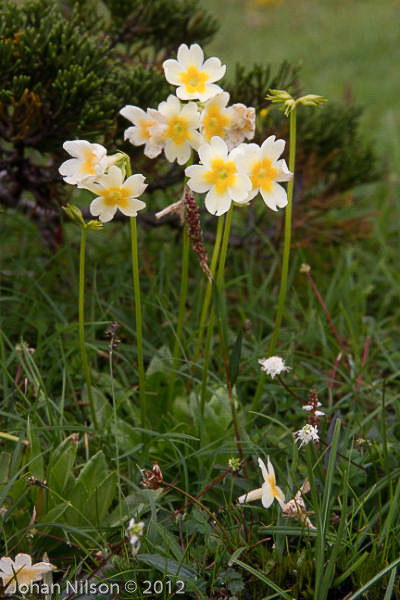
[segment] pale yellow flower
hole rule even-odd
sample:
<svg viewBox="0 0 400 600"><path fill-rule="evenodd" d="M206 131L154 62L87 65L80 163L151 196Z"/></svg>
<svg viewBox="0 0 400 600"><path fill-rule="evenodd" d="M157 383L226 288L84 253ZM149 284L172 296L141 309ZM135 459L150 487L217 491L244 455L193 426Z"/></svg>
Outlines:
<svg viewBox="0 0 400 600"><path fill-rule="evenodd" d="M131 217L136 217L137 211L144 208L146 204L137 198L143 193L147 186L144 176L140 174L136 174L129 177L123 182L123 174L120 168L114 165L110 167L107 173L98 177L96 181L80 186L86 188L98 196L90 203L90 211L93 216L98 216L101 222L106 222L111 221L118 209L125 215Z"/></svg>
<svg viewBox="0 0 400 600"><path fill-rule="evenodd" d="M21 553L17 554L14 561L8 557L2 557L0 560L0 574L6 594L15 594L17 590L17 584L20 589L22 586L21 592L25 593L29 592L29 587L33 582L42 580L43 575L57 568L53 565L46 562L42 562L32 565L32 559L30 555Z"/></svg>
<svg viewBox="0 0 400 600"><path fill-rule="evenodd" d="M120 114L133 123L133 126L126 129L124 133L124 140L128 139L130 143L136 146L144 145L144 154L150 158L155 158L162 152L163 146L159 139L155 136L156 131L151 129L157 124L157 110L149 108L146 112L137 106L127 105L120 110Z"/></svg>
<svg viewBox="0 0 400 600"><path fill-rule="evenodd" d="M193 100L197 99L203 102L223 91L220 87L214 83L223 77L227 66L221 64L220 58L212 57L204 61L204 56L202 48L197 44L190 45L190 49L186 44L181 44L178 50L177 56L177 60L171 59L164 61L163 66L167 81L177 87L176 95L182 100Z"/></svg>
<svg viewBox="0 0 400 600"><path fill-rule="evenodd" d="M112 162L112 158L107 156L107 150L102 145L95 143L91 143L85 140L77 140L73 141L68 141L64 142L63 147L73 158L66 161L59 167L59 171L65 182L69 184L78 185L83 182L92 180L98 175L104 173L107 168Z"/></svg>
<svg viewBox="0 0 400 600"><path fill-rule="evenodd" d="M250 140L254 137L255 129L255 108L249 108L242 104L235 104L232 106L227 106L229 100L229 96L228 92L222 92L207 101L201 114L201 124L200 131L205 141L209 143L213 136L221 137L227 144L229 150L233 149L246 139Z"/></svg>
<svg viewBox="0 0 400 600"><path fill-rule="evenodd" d="M182 105L176 96L170 95L166 101L160 103L157 114L155 116L157 124L150 129L150 134L153 138L154 142L163 146L165 155L168 161L173 162L177 160L178 164L183 165L190 159L192 148L197 149L202 141L202 137L197 130L200 124L200 114L196 103L192 102Z"/></svg>
<svg viewBox="0 0 400 600"><path fill-rule="evenodd" d="M250 177L252 184L252 189L249 197L249 201L253 198L260 192L266 205L272 210L276 211L281 208L287 205L287 192L279 183L288 181L292 178L292 174L288 169L285 160L279 158L284 150L285 144L284 140L276 140L274 135L267 138L264 142L261 147L256 144L243 144L237 147L246 149L240 156L238 163L240 169Z"/></svg>
<svg viewBox="0 0 400 600"><path fill-rule="evenodd" d="M201 193L208 192L205 199L206 208L212 214L219 216L227 212L233 202L240 203L246 203L251 187L251 181L247 176L239 172L236 162L235 149L230 154L226 144L220 137L214 136L209 144L202 144L198 151L201 164L187 167L184 174L189 178L188 185L193 191Z"/></svg>
<svg viewBox="0 0 400 600"><path fill-rule="evenodd" d="M285 498L283 492L276 484L275 471L268 456L267 463L267 468L261 458L257 458L264 480L262 487L251 491L237 498L239 503L245 503L261 499L262 503L265 508L270 508L275 498L283 509L285 505Z"/></svg>

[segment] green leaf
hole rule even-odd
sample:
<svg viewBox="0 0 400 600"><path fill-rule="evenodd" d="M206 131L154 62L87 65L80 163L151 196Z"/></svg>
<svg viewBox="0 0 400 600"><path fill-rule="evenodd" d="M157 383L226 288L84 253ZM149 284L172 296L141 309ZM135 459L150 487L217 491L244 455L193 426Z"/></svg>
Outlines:
<svg viewBox="0 0 400 600"><path fill-rule="evenodd" d="M168 576L179 577L180 579L197 580L198 578L198 573L191 567L187 565L183 565L175 560L167 559L160 555L154 554L139 554L135 557L141 561L154 567L163 573Z"/></svg>

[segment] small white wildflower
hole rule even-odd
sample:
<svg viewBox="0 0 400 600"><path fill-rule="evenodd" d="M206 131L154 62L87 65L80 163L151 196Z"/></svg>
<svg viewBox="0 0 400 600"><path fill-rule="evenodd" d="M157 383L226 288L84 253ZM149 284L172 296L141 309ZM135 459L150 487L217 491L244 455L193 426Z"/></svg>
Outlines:
<svg viewBox="0 0 400 600"><path fill-rule="evenodd" d="M0 560L0 578L5 588L5 594L15 594L17 590L17 586L23 586L24 591L23 594L27 592L29 587L33 582L42 580L44 575L55 569L55 566L47 562L43 562L32 564L32 559L30 555L21 553L16 555L14 561L9 557L2 557Z"/></svg>
<svg viewBox="0 0 400 600"><path fill-rule="evenodd" d="M95 143L91 143L85 140L64 141L63 147L73 158L66 161L59 167L59 171L66 183L74 185L78 185L84 182L93 181L99 175L104 174L106 170L112 163L112 157L108 157L106 148L99 144Z"/></svg>
<svg viewBox="0 0 400 600"><path fill-rule="evenodd" d="M317 410L314 414L316 415L314 416L320 417L325 416L326 413L322 411Z"/></svg>
<svg viewBox="0 0 400 600"><path fill-rule="evenodd" d="M310 424L306 424L303 428L295 432L294 435L296 442L299 441L301 442L298 448L300 448L304 445L306 445L312 441L319 441L318 431L317 427Z"/></svg>
<svg viewBox="0 0 400 600"><path fill-rule="evenodd" d="M311 411L315 408L311 405L305 405L302 408L304 409L302 410Z"/></svg>
<svg viewBox="0 0 400 600"><path fill-rule="evenodd" d="M276 498L282 509L285 504L285 498L283 492L276 484L275 472L269 457L267 459L267 468L261 458L257 458L264 480L262 487L251 491L239 497L238 502L242 504L256 500L261 499L262 503L265 508L269 508Z"/></svg>
<svg viewBox="0 0 400 600"><path fill-rule="evenodd" d="M143 534L143 530L145 525L144 522L140 522L136 523L134 518L131 518L128 525L127 532L132 549L133 557L137 554L139 550L141 542L141 538Z"/></svg>
<svg viewBox="0 0 400 600"><path fill-rule="evenodd" d="M273 356L268 358L260 359L258 361L261 366L261 369L267 373L272 379L277 375L285 371L289 371L289 367L285 366L284 360L280 357L276 356Z"/></svg>

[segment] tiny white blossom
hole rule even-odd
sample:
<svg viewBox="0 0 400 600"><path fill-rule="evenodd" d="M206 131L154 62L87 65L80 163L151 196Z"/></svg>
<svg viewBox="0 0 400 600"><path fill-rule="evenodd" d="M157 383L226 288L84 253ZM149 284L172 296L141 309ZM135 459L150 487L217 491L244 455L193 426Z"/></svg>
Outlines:
<svg viewBox="0 0 400 600"><path fill-rule="evenodd" d="M318 417L325 416L326 413L322 411L317 410L314 414Z"/></svg>
<svg viewBox="0 0 400 600"><path fill-rule="evenodd" d="M156 157L162 152L163 146L157 135L157 120L158 112L154 109L148 108L146 112L137 106L127 105L120 110L121 115L133 123L133 126L126 129L124 133L124 140L128 139L130 143L136 146L144 145L144 154L148 157L152 159Z"/></svg>
<svg viewBox="0 0 400 600"><path fill-rule="evenodd" d="M250 502L256 500L261 499L262 503L265 508L269 508L276 498L282 509L285 505L285 498L283 492L276 484L275 472L269 457L267 459L267 468L261 458L257 458L264 480L262 487L251 491L239 497L237 502L242 503Z"/></svg>
<svg viewBox="0 0 400 600"><path fill-rule="evenodd" d="M28 593L29 587L33 582L42 580L43 575L57 568L53 565L46 562L42 562L32 565L32 559L30 554L17 554L14 561L8 557L2 557L0 560L0 575L6 594L16 594L17 587L24 586L23 593Z"/></svg>
<svg viewBox="0 0 400 600"><path fill-rule="evenodd" d="M143 530L145 525L144 522L140 522L136 523L134 518L130 519L127 530L127 535L129 536L129 540L132 547L132 553L134 556L138 553L140 546L141 542L141 538L143 534Z"/></svg>
<svg viewBox="0 0 400 600"><path fill-rule="evenodd" d="M204 56L202 48L197 44L191 45L189 49L186 44L181 44L177 53L177 60L173 59L166 60L163 64L166 80L177 87L176 96L182 100L199 100L203 102L223 91L220 87L214 83L223 77L227 66L221 64L220 58L212 57L204 61Z"/></svg>
<svg viewBox="0 0 400 600"><path fill-rule="evenodd" d="M302 410L311 411L315 408L311 405L305 405L302 408L304 409Z"/></svg>
<svg viewBox="0 0 400 600"><path fill-rule="evenodd" d="M306 445L312 441L319 441L318 431L317 427L310 424L306 424L303 428L299 430L294 433L295 441L300 441L299 449L304 445Z"/></svg>
<svg viewBox="0 0 400 600"><path fill-rule="evenodd" d="M290 367L285 366L284 360L280 357L276 356L272 356L272 357L261 359L258 361L261 366L261 369L267 373L272 379L277 375L281 373L290 369Z"/></svg>

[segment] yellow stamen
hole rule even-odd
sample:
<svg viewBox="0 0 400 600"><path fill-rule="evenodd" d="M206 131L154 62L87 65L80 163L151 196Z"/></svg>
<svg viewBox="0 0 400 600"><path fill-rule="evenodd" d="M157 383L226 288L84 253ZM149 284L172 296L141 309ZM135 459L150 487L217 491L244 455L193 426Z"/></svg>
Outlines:
<svg viewBox="0 0 400 600"><path fill-rule="evenodd" d="M281 499L281 497L276 485L275 477L273 475L269 475L267 478L267 480L270 486L274 498Z"/></svg>
<svg viewBox="0 0 400 600"><path fill-rule="evenodd" d="M223 137L225 130L229 123L229 119L226 115L222 114L220 108L217 106L211 106L208 110L203 122L204 130L204 134L207 141L210 141L213 136Z"/></svg>
<svg viewBox="0 0 400 600"><path fill-rule="evenodd" d="M85 159L81 166L82 172L86 175L96 175L96 173L94 167L95 163L98 162L98 157L90 150L85 153Z"/></svg>
<svg viewBox="0 0 400 600"><path fill-rule="evenodd" d="M182 117L175 115L168 122L168 126L166 132L166 137L170 138L178 145L182 145L189 137L189 127L186 119Z"/></svg>
<svg viewBox="0 0 400 600"><path fill-rule="evenodd" d="M236 164L232 161L225 161L220 158L214 158L211 163L211 170L205 173L205 178L207 182L215 186L215 191L219 194L225 193L228 187L234 185L236 178Z"/></svg>
<svg viewBox="0 0 400 600"><path fill-rule="evenodd" d="M139 121L140 133L143 139L149 140L150 136L150 129L155 123L155 121L152 121L143 119Z"/></svg>
<svg viewBox="0 0 400 600"><path fill-rule="evenodd" d="M123 208L127 208L128 204L128 200L130 193L128 189L121 187L111 187L104 189L100 193L106 206L117 206Z"/></svg>
<svg viewBox="0 0 400 600"><path fill-rule="evenodd" d="M185 86L187 92L191 94L196 92L200 93L204 93L206 89L205 84L209 77L207 73L203 71L199 71L196 66L192 65L188 67L187 72L181 73L180 78L182 82Z"/></svg>
<svg viewBox="0 0 400 600"><path fill-rule="evenodd" d="M261 189L267 192L271 190L273 182L277 175L277 169L273 168L271 160L267 158L263 158L261 161L257 161L252 169L251 176L250 176L254 189L261 187Z"/></svg>

